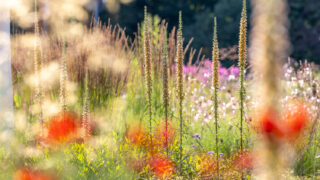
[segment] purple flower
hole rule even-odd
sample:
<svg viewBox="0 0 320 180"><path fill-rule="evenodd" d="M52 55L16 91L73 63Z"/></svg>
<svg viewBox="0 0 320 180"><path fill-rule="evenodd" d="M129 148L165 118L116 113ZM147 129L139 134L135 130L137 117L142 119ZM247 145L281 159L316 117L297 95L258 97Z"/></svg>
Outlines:
<svg viewBox="0 0 320 180"><path fill-rule="evenodd" d="M223 67L220 67L219 70L219 76L226 77L227 77L229 73L227 69Z"/></svg>
<svg viewBox="0 0 320 180"><path fill-rule="evenodd" d="M222 157L225 155L223 153L219 153L219 156Z"/></svg>
<svg viewBox="0 0 320 180"><path fill-rule="evenodd" d="M208 154L212 155L213 153L214 155L214 151L209 151Z"/></svg>
<svg viewBox="0 0 320 180"><path fill-rule="evenodd" d="M196 148L196 145L192 145L193 148Z"/></svg>
<svg viewBox="0 0 320 180"><path fill-rule="evenodd" d="M229 68L229 75L235 75L233 76L238 77L240 73L240 71L239 67L235 67L233 66Z"/></svg>
<svg viewBox="0 0 320 180"><path fill-rule="evenodd" d="M205 59L203 62L203 67L209 69L213 68L212 67L212 61L208 60L210 59Z"/></svg>
<svg viewBox="0 0 320 180"><path fill-rule="evenodd" d="M200 139L201 138L199 134L197 132L193 137L193 138L198 139Z"/></svg>
<svg viewBox="0 0 320 180"><path fill-rule="evenodd" d="M183 66L183 74L188 75L195 75L197 70L197 67L195 66Z"/></svg>

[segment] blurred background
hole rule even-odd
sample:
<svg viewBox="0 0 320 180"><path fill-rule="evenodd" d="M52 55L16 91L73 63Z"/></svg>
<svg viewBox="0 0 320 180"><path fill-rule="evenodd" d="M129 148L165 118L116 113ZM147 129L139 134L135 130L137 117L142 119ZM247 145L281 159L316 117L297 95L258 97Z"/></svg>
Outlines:
<svg viewBox="0 0 320 180"><path fill-rule="evenodd" d="M207 57L211 56L210 48L212 42L207 38L212 36L213 17L217 15L219 31L218 33L220 47L225 48L237 45L238 39L238 33L242 0L152 0L91 0L90 5L85 8L88 14L100 19L104 23L108 23L109 18L112 24L119 24L121 27L126 28L126 32L130 37L134 37L134 33L138 31L138 23L143 22L143 9L145 5L148 6L148 11L159 19L165 19L168 23L169 29L177 25L178 17L178 11L182 9L184 26L183 32L186 39L185 44L193 37L192 47L198 49L203 48L203 52ZM307 59L320 65L320 42L320 11L316 11L320 8L320 0L288 0L289 6L290 32L290 37L292 45L291 50L291 57L298 60L302 60ZM250 18L251 6L248 5L248 14ZM20 26L16 25L16 28L11 28L13 32ZM45 15L51 12L41 12ZM91 25L89 20L87 26ZM48 4L52 3L47 0ZM249 20L249 28L250 26L250 19Z"/></svg>
<svg viewBox="0 0 320 180"><path fill-rule="evenodd" d="M204 47L203 52L210 57L210 53L211 41L208 40L208 35L212 35L213 17L217 15L220 37L218 33L220 46L224 48L238 44L238 32L242 0L154 0L136 0L126 4L121 4L119 8L121 10L115 13L110 12L105 8L101 8L99 14L102 21L106 21L110 17L112 23L118 23L123 27L127 27L127 33L131 34L137 31L137 21L140 22L143 18L143 9L144 5L148 6L151 13L165 19L169 22L169 28L177 24L178 11L182 9L183 15L184 27L183 32L187 40L194 37L192 45L195 48ZM320 42L320 11L318 11L320 7L320 0L288 0L289 7L290 31L290 37L292 45L291 54L292 57L299 60L305 58L318 64L320 63ZM251 7L248 5L248 12L250 17ZM109 1L118 1L116 0L106 0ZM249 28L250 26L250 19L249 20Z"/></svg>

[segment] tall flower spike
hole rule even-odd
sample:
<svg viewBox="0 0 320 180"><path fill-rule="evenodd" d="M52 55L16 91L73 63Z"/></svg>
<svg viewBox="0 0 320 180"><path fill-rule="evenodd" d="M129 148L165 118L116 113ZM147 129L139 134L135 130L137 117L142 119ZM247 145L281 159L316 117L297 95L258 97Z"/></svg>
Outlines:
<svg viewBox="0 0 320 180"><path fill-rule="evenodd" d="M35 101L39 107L38 117L39 119L41 130L41 134L39 135L43 136L44 132L43 133L44 128L42 104L43 93L41 85L41 74L40 76L42 69L42 61L41 50L40 37L38 21L37 4L37 0L35 0L34 3L35 8L34 25L34 69L36 78L35 81L35 93L36 99Z"/></svg>
<svg viewBox="0 0 320 180"><path fill-rule="evenodd" d="M168 134L168 121L169 97L169 90L168 67L168 60L167 37L167 30L165 27L164 32L164 37L162 49L162 62L163 68L162 66L163 78L163 103L165 114L165 133ZM166 135L165 143L167 146L166 148L167 152L167 156L169 151L168 146L168 138Z"/></svg>
<svg viewBox="0 0 320 180"><path fill-rule="evenodd" d="M144 19L144 49L145 69L145 75L147 94L147 105L149 117L149 129L151 135L152 129L152 85L151 58L151 44L150 40L151 36L150 31L150 19L147 13L147 8L145 5L144 16L145 16Z"/></svg>
<svg viewBox="0 0 320 180"><path fill-rule="evenodd" d="M176 57L177 69L177 93L179 101L179 109L180 129L180 145L179 152L180 152L179 156L180 166L180 171L182 167L182 154L183 148L182 150L183 128L183 100L184 96L183 87L183 49L182 30L182 13L180 10L179 15L179 28L177 34L177 53Z"/></svg>
<svg viewBox="0 0 320 180"><path fill-rule="evenodd" d="M218 117L219 119L218 112L218 100L219 80L219 52L217 36L217 20L215 16L214 20L214 24L213 41L212 60L213 61L212 65L213 70L212 79L212 83L214 91L214 112L215 132L216 148L217 168L217 175L219 180L219 153L218 128Z"/></svg>
<svg viewBox="0 0 320 180"><path fill-rule="evenodd" d="M66 98L67 90L66 86L67 80L67 74L66 57L66 44L64 39L63 41L63 49L61 61L60 70L60 103L63 111L66 111L67 109Z"/></svg>
<svg viewBox="0 0 320 180"><path fill-rule="evenodd" d="M91 135L90 134L91 129L90 128L90 119L89 102L89 95L88 80L89 82L88 73L88 69L86 69L85 82L84 102L83 105L82 123L83 135L83 139L84 139Z"/></svg>
<svg viewBox="0 0 320 180"><path fill-rule="evenodd" d="M245 91L244 80L245 72L247 49L247 23L246 4L246 0L243 0L243 7L241 17L240 26L239 45L239 57L240 77L240 149L242 153L243 151L243 129L244 111ZM243 178L243 173L241 173L241 177Z"/></svg>

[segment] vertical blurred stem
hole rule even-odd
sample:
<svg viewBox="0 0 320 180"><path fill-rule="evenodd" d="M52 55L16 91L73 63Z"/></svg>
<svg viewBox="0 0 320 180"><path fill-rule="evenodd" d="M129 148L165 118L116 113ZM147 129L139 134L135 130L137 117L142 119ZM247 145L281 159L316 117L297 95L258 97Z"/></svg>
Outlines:
<svg viewBox="0 0 320 180"><path fill-rule="evenodd" d="M281 96L281 87L282 65L288 56L288 37L287 0L252 0L253 9L252 18L253 26L251 36L251 45L250 56L254 74L255 82L254 90L257 104L257 121L264 126L265 122L278 127L279 121L280 105L279 100ZM265 180L274 179L281 179L281 171L289 167L286 154L282 151L283 143L280 143L282 138L268 132L264 132L258 141L256 141L255 145L259 152L256 159L259 159L255 166L254 176L255 175L257 179Z"/></svg>
<svg viewBox="0 0 320 180"><path fill-rule="evenodd" d="M144 49L145 69L145 77L147 92L147 105L149 117L149 128L151 141L152 143L152 135L151 137L152 131L152 85L151 58L151 44L150 40L151 36L150 31L150 19L147 13L147 8L145 5L144 15L145 17L144 22Z"/></svg>
<svg viewBox="0 0 320 180"><path fill-rule="evenodd" d="M182 148L183 142L183 100L184 96L183 87L183 49L182 30L182 13L180 10L179 15L179 28L177 34L177 55L176 59L177 63L177 93L179 101L179 110L180 130L180 140L179 155L179 159L180 171L182 174L182 164L183 146Z"/></svg>
<svg viewBox="0 0 320 180"><path fill-rule="evenodd" d="M44 132L44 125L43 112L42 103L43 93L41 83L42 60L41 50L40 39L40 35L38 21L38 7L37 0L35 0L34 3L35 8L34 25L34 71L36 80L35 97L35 101L36 103L39 107L39 111L37 116L40 123L41 131L41 136L43 136Z"/></svg>
<svg viewBox="0 0 320 180"><path fill-rule="evenodd" d="M1 45L0 52L0 105L1 109L0 116L0 128L1 132L9 136L6 137L12 137L14 125L13 113L14 109L13 104L13 94L12 81L11 66L10 33L10 9L8 3L5 1L0 7L0 47ZM9 139L4 139L7 141Z"/></svg>
<svg viewBox="0 0 320 180"><path fill-rule="evenodd" d="M82 119L82 127L84 131L83 138L84 139L86 139L90 134L91 129L90 128L89 123L90 119L89 114L89 90L88 86L89 76L88 68L86 67L85 81L84 94L83 110Z"/></svg>
<svg viewBox="0 0 320 180"><path fill-rule="evenodd" d="M212 75L212 84L214 91L214 113L215 131L216 149L217 169L217 177L219 180L219 150L218 123L218 100L219 80L219 52L217 36L217 20L215 16L214 20L214 24L213 41L212 60L212 70L213 68Z"/></svg>
<svg viewBox="0 0 320 180"><path fill-rule="evenodd" d="M245 91L244 82L245 71L246 59L246 55L247 43L246 45L247 37L246 38L247 30L247 24L246 5L246 0L243 0L243 7L242 11L240 24L239 51L239 57L240 77L240 148L241 152L242 152L244 148L243 145L243 129L244 111ZM243 180L243 172L241 169L241 177Z"/></svg>
<svg viewBox="0 0 320 180"><path fill-rule="evenodd" d="M67 74L66 57L66 43L64 39L63 40L63 49L61 61L60 70L60 103L63 111L64 113L67 109L66 98L66 93L67 89L66 88L67 78Z"/></svg>
<svg viewBox="0 0 320 180"><path fill-rule="evenodd" d="M168 60L167 37L167 30L168 29L164 28L164 36L162 46L162 62L163 68L162 66L163 76L163 102L165 114L165 138L166 150L167 156L169 155L168 136L168 119L169 101L169 88L168 69Z"/></svg>

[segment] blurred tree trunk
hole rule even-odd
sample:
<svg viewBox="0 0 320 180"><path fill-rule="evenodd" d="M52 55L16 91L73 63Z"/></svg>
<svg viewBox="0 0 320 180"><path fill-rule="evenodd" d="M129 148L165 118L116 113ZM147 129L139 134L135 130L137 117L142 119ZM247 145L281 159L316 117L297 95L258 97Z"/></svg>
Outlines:
<svg viewBox="0 0 320 180"><path fill-rule="evenodd" d="M0 5L0 141L9 139L2 139L5 138L11 138L12 136L14 126L13 109L14 111L13 104L13 94L12 81L11 66L10 43L10 11L9 6L4 5Z"/></svg>

